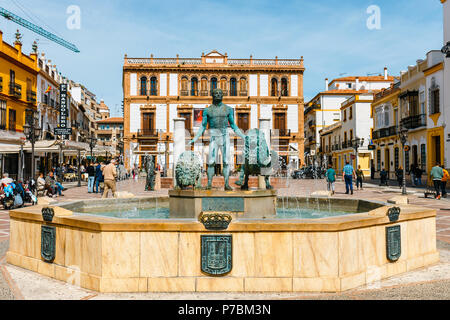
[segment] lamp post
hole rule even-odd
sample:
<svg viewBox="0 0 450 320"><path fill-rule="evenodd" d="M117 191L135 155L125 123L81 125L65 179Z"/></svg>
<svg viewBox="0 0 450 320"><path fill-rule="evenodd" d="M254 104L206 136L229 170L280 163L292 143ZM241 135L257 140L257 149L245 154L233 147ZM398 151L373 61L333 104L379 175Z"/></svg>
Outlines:
<svg viewBox="0 0 450 320"><path fill-rule="evenodd" d="M403 179L402 184L403 182L402 190L402 194L405 195L407 194L406 187L406 171L405 150L405 146L407 139L407 135L408 129L401 125L399 131L398 135L400 139L402 144L403 154L403 162L402 160L403 166Z"/></svg>
<svg viewBox="0 0 450 320"><path fill-rule="evenodd" d="M119 141L117 145L119 149L119 158L121 163L123 160L123 155L122 157L123 153L124 143L123 141Z"/></svg>
<svg viewBox="0 0 450 320"><path fill-rule="evenodd" d="M23 127L24 133L27 138L30 142L32 147L31 162L31 179L34 179L35 171L34 147L36 140L36 138L40 136L41 129L37 124L36 126L35 115L35 111L31 109L27 109L26 111L25 118L25 123Z"/></svg>
<svg viewBox="0 0 450 320"><path fill-rule="evenodd" d="M97 142L97 138L92 134L90 134L92 135L87 138L89 140L89 144L91 156L91 161L93 161L93 149L95 146Z"/></svg>
<svg viewBox="0 0 450 320"><path fill-rule="evenodd" d="M358 167L358 150L364 143L364 138L354 137L356 138L351 141L352 142L352 146L355 150L355 169L359 168Z"/></svg>

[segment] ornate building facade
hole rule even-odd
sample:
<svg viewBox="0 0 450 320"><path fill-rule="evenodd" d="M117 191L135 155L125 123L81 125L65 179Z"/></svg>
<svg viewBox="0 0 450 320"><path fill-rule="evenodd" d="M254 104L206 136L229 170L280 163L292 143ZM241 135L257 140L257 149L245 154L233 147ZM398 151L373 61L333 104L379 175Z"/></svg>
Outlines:
<svg viewBox="0 0 450 320"><path fill-rule="evenodd" d="M235 110L235 122L244 132L252 128L258 128L260 118L270 119L272 148L278 151L286 163L303 163L304 152L303 143L304 134L303 125L304 106L303 91L303 76L304 70L303 59L252 59L229 59L228 55L213 51L198 58L153 58L130 58L125 55L123 70L124 112L124 161L128 167L140 164L143 156L147 154L156 155L156 161L165 169L172 170L173 132L174 127L173 118L184 117L187 136L194 137L201 124L202 110L212 103L212 89L221 88L224 93L223 102ZM208 151L208 139L206 135L193 148L205 158ZM230 132L231 139L234 144L235 163L240 151L239 144L243 142Z"/></svg>

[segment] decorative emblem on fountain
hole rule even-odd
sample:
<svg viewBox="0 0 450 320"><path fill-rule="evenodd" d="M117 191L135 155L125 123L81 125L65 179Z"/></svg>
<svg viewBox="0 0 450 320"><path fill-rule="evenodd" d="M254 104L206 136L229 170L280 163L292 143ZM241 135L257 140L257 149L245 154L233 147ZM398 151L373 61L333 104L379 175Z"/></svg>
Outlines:
<svg viewBox="0 0 450 320"><path fill-rule="evenodd" d="M217 213L201 213L199 216L199 221L204 225L207 230L225 230L227 229L230 222L231 222L232 218L230 214L222 213Z"/></svg>
<svg viewBox="0 0 450 320"><path fill-rule="evenodd" d="M394 222L398 220L400 213L401 209L398 207L391 207L393 208L389 208L388 211L387 215L388 215L390 222Z"/></svg>
<svg viewBox="0 0 450 320"><path fill-rule="evenodd" d="M390 226L386 227L386 249L387 259L392 262L394 262L398 260L401 255L401 230L400 225L396 225L394 226Z"/></svg>
<svg viewBox="0 0 450 320"><path fill-rule="evenodd" d="M231 271L232 267L232 235L201 235L201 270L205 273L212 275L223 275Z"/></svg>
<svg viewBox="0 0 450 320"><path fill-rule="evenodd" d="M41 228L41 257L42 257L44 261L52 263L55 258L56 236L56 228L53 226L48 226L42 225Z"/></svg>
<svg viewBox="0 0 450 320"><path fill-rule="evenodd" d="M44 221L48 222L52 222L52 220L54 216L54 212L53 208L47 207L43 207L41 213L42 211L42 216Z"/></svg>

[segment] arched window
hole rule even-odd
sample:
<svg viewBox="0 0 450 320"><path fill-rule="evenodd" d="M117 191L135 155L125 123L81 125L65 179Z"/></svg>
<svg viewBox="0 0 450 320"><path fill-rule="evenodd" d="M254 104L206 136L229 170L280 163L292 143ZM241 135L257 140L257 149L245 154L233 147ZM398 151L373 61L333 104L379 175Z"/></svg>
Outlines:
<svg viewBox="0 0 450 320"><path fill-rule="evenodd" d="M288 96L288 82L287 78L282 78L281 83L281 96Z"/></svg>
<svg viewBox="0 0 450 320"><path fill-rule="evenodd" d="M224 77L223 76L220 80L220 90L221 88L225 97L227 94L227 79Z"/></svg>
<svg viewBox="0 0 450 320"><path fill-rule="evenodd" d="M235 79L234 77L230 79L230 96L237 96L237 88L236 77Z"/></svg>
<svg viewBox="0 0 450 320"><path fill-rule="evenodd" d="M151 77L150 82L150 95L155 96L157 95L157 79L154 75L154 77Z"/></svg>
<svg viewBox="0 0 450 320"><path fill-rule="evenodd" d="M278 80L276 78L272 78L271 81L271 96L278 96Z"/></svg>
<svg viewBox="0 0 450 320"><path fill-rule="evenodd" d="M212 79L211 77L211 82L210 86L211 84L210 91L211 89L211 94L212 96L212 91L217 88L217 79L218 78L214 77Z"/></svg>
<svg viewBox="0 0 450 320"><path fill-rule="evenodd" d="M141 76L140 83L141 83L140 88L140 95L145 96L147 95L147 79L144 75L142 78Z"/></svg>
<svg viewBox="0 0 450 320"><path fill-rule="evenodd" d="M201 95L204 96L208 96L207 82L208 82L207 78L206 77L202 77L201 82Z"/></svg>
<svg viewBox="0 0 450 320"><path fill-rule="evenodd" d="M240 85L239 83L240 91L240 96L247 96L247 82L246 78L242 77L240 80Z"/></svg>
<svg viewBox="0 0 450 320"><path fill-rule="evenodd" d="M198 96L198 79L195 77L194 76L191 80L191 96Z"/></svg>
<svg viewBox="0 0 450 320"><path fill-rule="evenodd" d="M181 96L186 96L190 95L187 93L189 93L188 88L188 78L184 76L181 79Z"/></svg>

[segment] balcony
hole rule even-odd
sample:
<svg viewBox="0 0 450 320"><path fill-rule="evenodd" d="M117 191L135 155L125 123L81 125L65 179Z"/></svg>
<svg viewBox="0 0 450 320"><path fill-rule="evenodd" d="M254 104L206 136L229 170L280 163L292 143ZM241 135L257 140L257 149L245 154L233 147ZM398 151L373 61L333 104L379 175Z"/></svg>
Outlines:
<svg viewBox="0 0 450 320"><path fill-rule="evenodd" d="M273 129L271 134L274 136L279 137L290 137L291 131L290 129Z"/></svg>
<svg viewBox="0 0 450 320"><path fill-rule="evenodd" d="M20 99L22 94L21 91L21 86L17 84L13 83L10 83L9 86L9 95L11 95L18 99Z"/></svg>
<svg viewBox="0 0 450 320"><path fill-rule="evenodd" d="M208 96L209 91L207 90L201 90L200 92L200 96Z"/></svg>
<svg viewBox="0 0 450 320"><path fill-rule="evenodd" d="M347 141L342 142L342 149L349 148L353 147L352 146L352 142L349 140Z"/></svg>
<svg viewBox="0 0 450 320"><path fill-rule="evenodd" d="M158 130L154 129L139 129L137 133L138 138L151 137L158 137Z"/></svg>
<svg viewBox="0 0 450 320"><path fill-rule="evenodd" d="M150 92L150 96L157 96L157 91L155 89L151 89Z"/></svg>
<svg viewBox="0 0 450 320"><path fill-rule="evenodd" d="M248 92L246 91L240 91L239 94L239 96L248 96Z"/></svg>
<svg viewBox="0 0 450 320"><path fill-rule="evenodd" d="M31 90L27 90L27 94L26 96L27 102L34 103L32 104L36 103L36 92L35 92Z"/></svg>
<svg viewBox="0 0 450 320"><path fill-rule="evenodd" d="M189 96L189 91L187 90L181 90L180 93L181 96Z"/></svg>
<svg viewBox="0 0 450 320"><path fill-rule="evenodd" d="M392 127L382 128L373 132L373 139L378 139L391 136L396 136L398 132L398 130L397 126L390 126Z"/></svg>
<svg viewBox="0 0 450 320"><path fill-rule="evenodd" d="M198 90L191 90L191 96L198 96L199 92Z"/></svg>
<svg viewBox="0 0 450 320"><path fill-rule="evenodd" d="M415 129L421 127L426 126L426 114L418 114L420 115L409 116L411 117L403 118L401 121L401 125L408 129Z"/></svg>
<svg viewBox="0 0 450 320"><path fill-rule="evenodd" d="M3 90L3 79L4 78L0 77L0 92L4 91Z"/></svg>

